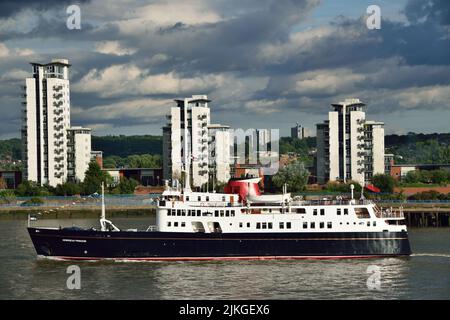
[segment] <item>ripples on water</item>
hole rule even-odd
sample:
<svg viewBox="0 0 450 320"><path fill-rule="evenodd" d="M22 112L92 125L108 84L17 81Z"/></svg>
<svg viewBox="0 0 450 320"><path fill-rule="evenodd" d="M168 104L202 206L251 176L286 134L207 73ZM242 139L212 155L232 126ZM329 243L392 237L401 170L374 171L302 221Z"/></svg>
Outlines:
<svg viewBox="0 0 450 320"><path fill-rule="evenodd" d="M0 299L209 299L450 299L450 233L448 229L413 229L410 233L411 243L414 254L409 258L362 259L348 260L242 261L182 262L87 262L77 263L81 269L81 290L67 290L66 285L67 276L65 268L75 263L37 259L31 242L26 231L26 221L0 221ZM374 264L381 269L381 290L368 290L367 279L371 274L367 273L367 268ZM46 220L38 222L42 225L65 226L74 224L89 226L97 224L95 220L84 221L68 220ZM149 223L148 219L115 219L116 224L121 228L136 227L144 228Z"/></svg>

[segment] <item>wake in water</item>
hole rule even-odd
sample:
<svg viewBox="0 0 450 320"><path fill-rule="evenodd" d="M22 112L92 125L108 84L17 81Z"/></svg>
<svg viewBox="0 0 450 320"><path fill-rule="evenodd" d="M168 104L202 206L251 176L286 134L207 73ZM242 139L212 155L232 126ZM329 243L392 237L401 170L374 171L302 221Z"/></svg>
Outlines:
<svg viewBox="0 0 450 320"><path fill-rule="evenodd" d="M410 256L415 257L423 256L436 257L443 257L450 258L450 254L442 253L416 253L418 254L413 254Z"/></svg>

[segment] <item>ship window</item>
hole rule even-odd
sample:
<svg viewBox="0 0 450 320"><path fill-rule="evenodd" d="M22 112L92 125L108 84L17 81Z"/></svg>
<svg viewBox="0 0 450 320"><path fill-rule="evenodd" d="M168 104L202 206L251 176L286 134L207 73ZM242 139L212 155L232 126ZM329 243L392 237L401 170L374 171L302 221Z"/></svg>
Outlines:
<svg viewBox="0 0 450 320"><path fill-rule="evenodd" d="M185 222L181 222L181 227L185 227Z"/></svg>
<svg viewBox="0 0 450 320"><path fill-rule="evenodd" d="M370 227L370 221L367 221L367 226Z"/></svg>
<svg viewBox="0 0 450 320"><path fill-rule="evenodd" d="M206 201L209 201L209 196L206 196Z"/></svg>
<svg viewBox="0 0 450 320"><path fill-rule="evenodd" d="M344 211L344 215L348 215L348 208L345 208Z"/></svg>
<svg viewBox="0 0 450 320"><path fill-rule="evenodd" d="M325 213L325 209L320 209L320 215L324 215Z"/></svg>
<svg viewBox="0 0 450 320"><path fill-rule="evenodd" d="M305 214L306 213L306 209L304 208L297 208L296 211L297 214Z"/></svg>
<svg viewBox="0 0 450 320"><path fill-rule="evenodd" d="M291 229L291 222L287 222L286 224L286 228L289 229Z"/></svg>
<svg viewBox="0 0 450 320"><path fill-rule="evenodd" d="M217 210L215 210L214 216L217 217L219 216L219 211Z"/></svg>
<svg viewBox="0 0 450 320"><path fill-rule="evenodd" d="M229 214L229 210L226 210L225 216L227 217L231 216Z"/></svg>
<svg viewBox="0 0 450 320"><path fill-rule="evenodd" d="M262 229L267 229L267 224L268 223L264 222L262 224Z"/></svg>
<svg viewBox="0 0 450 320"><path fill-rule="evenodd" d="M307 222L303 222L303 229L307 229L307 227L308 223Z"/></svg>
<svg viewBox="0 0 450 320"><path fill-rule="evenodd" d="M317 209L314 209L313 211L313 215L317 215Z"/></svg>
<svg viewBox="0 0 450 320"><path fill-rule="evenodd" d="M197 210L197 216L201 216L201 210Z"/></svg>
<svg viewBox="0 0 450 320"><path fill-rule="evenodd" d="M235 210L231 210L231 216L234 217L235 215Z"/></svg>
<svg viewBox="0 0 450 320"><path fill-rule="evenodd" d="M168 227L171 227L171 223L170 220L167 224Z"/></svg>
<svg viewBox="0 0 450 320"><path fill-rule="evenodd" d="M355 208L355 212L358 218L370 218L369 212L367 208L363 207L359 208Z"/></svg>
<svg viewBox="0 0 450 320"><path fill-rule="evenodd" d="M332 228L332 222L327 222L327 228L330 229Z"/></svg>
<svg viewBox="0 0 450 320"><path fill-rule="evenodd" d="M247 223L247 228L250 228L250 223Z"/></svg>
<svg viewBox="0 0 450 320"><path fill-rule="evenodd" d="M198 196L198 201L201 201L201 196Z"/></svg>
<svg viewBox="0 0 450 320"><path fill-rule="evenodd" d="M201 233L205 232L205 230L202 222L192 222L193 231L196 232L203 232Z"/></svg>
<svg viewBox="0 0 450 320"><path fill-rule="evenodd" d="M320 222L319 225L319 226L321 229L324 228L324 222Z"/></svg>
<svg viewBox="0 0 450 320"><path fill-rule="evenodd" d="M376 221L373 221L373 226L376 226Z"/></svg>
<svg viewBox="0 0 450 320"><path fill-rule="evenodd" d="M261 229L261 223L257 222L259 223L256 223L256 229Z"/></svg>
<svg viewBox="0 0 450 320"><path fill-rule="evenodd" d="M226 197L224 195L222 198L223 203L224 202L226 201Z"/></svg>
<svg viewBox="0 0 450 320"><path fill-rule="evenodd" d="M177 216L181 216L181 211L179 208L177 211Z"/></svg>
<svg viewBox="0 0 450 320"><path fill-rule="evenodd" d="M243 227L243 223L241 221L239 224L240 229L241 228Z"/></svg>
<svg viewBox="0 0 450 320"><path fill-rule="evenodd" d="M223 217L224 215L224 210L220 210L220 216Z"/></svg>
<svg viewBox="0 0 450 320"><path fill-rule="evenodd" d="M268 229L272 229L273 227L273 225L270 221L268 224Z"/></svg>
<svg viewBox="0 0 450 320"><path fill-rule="evenodd" d="M182 216L186 216L186 211L184 208L182 211Z"/></svg>
<svg viewBox="0 0 450 320"><path fill-rule="evenodd" d="M280 222L279 224L279 228L282 229L284 229L284 222Z"/></svg>
<svg viewBox="0 0 450 320"><path fill-rule="evenodd" d="M310 228L313 229L315 228L315 222L311 222L310 224Z"/></svg>
<svg viewBox="0 0 450 320"><path fill-rule="evenodd" d="M341 215L341 208L338 208L337 211L337 215Z"/></svg>
<svg viewBox="0 0 450 320"><path fill-rule="evenodd" d="M186 196L186 201L189 201L189 196Z"/></svg>
<svg viewBox="0 0 450 320"><path fill-rule="evenodd" d="M178 227L178 222L174 222L174 227Z"/></svg>

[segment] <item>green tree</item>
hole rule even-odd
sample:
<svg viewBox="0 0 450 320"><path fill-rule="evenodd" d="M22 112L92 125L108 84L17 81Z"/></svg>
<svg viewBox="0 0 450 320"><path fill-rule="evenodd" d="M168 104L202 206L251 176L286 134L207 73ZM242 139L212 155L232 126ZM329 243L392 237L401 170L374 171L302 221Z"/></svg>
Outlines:
<svg viewBox="0 0 450 320"><path fill-rule="evenodd" d="M58 184L55 190L55 194L59 196L71 196L76 195L81 193L82 189L82 188L81 184L76 183L72 182L67 182L63 184Z"/></svg>
<svg viewBox="0 0 450 320"><path fill-rule="evenodd" d="M380 192L388 193L392 193L396 184L396 182L394 178L389 175L385 174L375 174L372 179L372 183L382 191Z"/></svg>
<svg viewBox="0 0 450 320"><path fill-rule="evenodd" d="M288 184L288 189L293 192L302 191L305 189L310 174L301 161L296 161L287 165L280 169L279 169L278 173L273 176L272 179L273 182L276 187L281 189L285 183Z"/></svg>
<svg viewBox="0 0 450 320"><path fill-rule="evenodd" d="M101 186L102 182L105 183L105 186L109 185L112 181L112 179L108 172L102 171L100 167L97 162L93 161L89 165L86 171L84 180L82 184L82 188L83 194L87 194L100 193L101 191Z"/></svg>
<svg viewBox="0 0 450 320"><path fill-rule="evenodd" d="M19 196L47 196L51 195L51 192L45 187L39 186L36 182L32 181L23 181L18 187L15 193Z"/></svg>
<svg viewBox="0 0 450 320"><path fill-rule="evenodd" d="M128 179L125 177L120 178L120 182L115 188L111 190L111 193L116 194L133 194L135 189L139 184L139 182L134 179Z"/></svg>

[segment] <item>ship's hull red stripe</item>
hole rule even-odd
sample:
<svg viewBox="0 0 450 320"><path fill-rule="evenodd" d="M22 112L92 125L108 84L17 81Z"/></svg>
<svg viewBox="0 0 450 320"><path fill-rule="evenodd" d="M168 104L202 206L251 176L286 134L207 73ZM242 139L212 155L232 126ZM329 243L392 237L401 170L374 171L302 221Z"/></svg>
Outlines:
<svg viewBox="0 0 450 320"><path fill-rule="evenodd" d="M113 258L91 257L77 257L55 256L39 256L39 258L55 260L76 261L114 261L118 262L161 261L225 261L248 260L326 260L349 259L370 259L392 257L392 255L361 255L355 256L349 255L347 256L265 256L233 257L171 257L139 258ZM395 255L396 257L407 256L409 255Z"/></svg>

